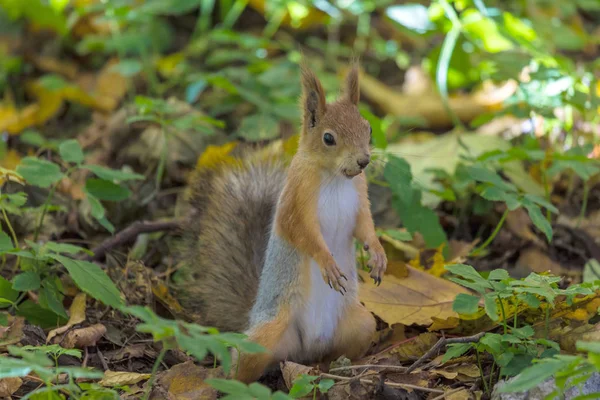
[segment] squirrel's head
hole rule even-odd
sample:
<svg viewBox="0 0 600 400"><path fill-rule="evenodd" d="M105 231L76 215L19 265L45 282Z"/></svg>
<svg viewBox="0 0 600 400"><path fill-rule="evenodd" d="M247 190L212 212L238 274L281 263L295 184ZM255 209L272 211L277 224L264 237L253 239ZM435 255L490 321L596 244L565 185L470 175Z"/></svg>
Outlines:
<svg viewBox="0 0 600 400"><path fill-rule="evenodd" d="M303 114L302 134L300 141L299 151L310 155L311 162L317 163L324 170L351 178L361 173L370 161L370 150L371 128L369 124L360 114L358 106L360 92L358 66L354 65L348 74L340 98L334 102L327 105L323 87L314 73L304 65L302 69L302 83L303 93L301 103Z"/></svg>

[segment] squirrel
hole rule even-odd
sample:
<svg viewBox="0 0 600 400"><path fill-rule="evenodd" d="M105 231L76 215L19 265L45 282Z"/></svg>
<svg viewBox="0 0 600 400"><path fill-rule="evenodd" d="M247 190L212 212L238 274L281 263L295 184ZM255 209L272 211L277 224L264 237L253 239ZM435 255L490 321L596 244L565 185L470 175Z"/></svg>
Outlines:
<svg viewBox="0 0 600 400"><path fill-rule="evenodd" d="M302 97L302 127L297 151L288 167L273 159L259 161L245 158L240 164L198 172L190 184L189 203L192 212L187 223L187 244L183 250L184 264L191 276L180 284L178 296L184 309L198 312L197 322L225 331L244 332L251 341L266 347L266 353L236 355L237 379L247 383L257 380L272 365L285 359L301 363L331 362L343 355L351 359L361 358L369 349L376 326L375 317L359 302L354 237L363 244L370 257L371 278L379 285L387 266L386 254L375 232L364 170L370 162L371 127L359 112L359 72L356 64L349 70L342 93L337 101L327 104L323 87L315 74L304 63L301 67Z"/></svg>

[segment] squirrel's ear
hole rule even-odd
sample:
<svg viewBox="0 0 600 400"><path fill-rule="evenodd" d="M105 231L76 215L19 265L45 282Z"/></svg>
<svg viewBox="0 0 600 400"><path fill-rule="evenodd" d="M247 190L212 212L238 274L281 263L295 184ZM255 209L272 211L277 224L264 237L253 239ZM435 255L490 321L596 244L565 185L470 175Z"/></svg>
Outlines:
<svg viewBox="0 0 600 400"><path fill-rule="evenodd" d="M345 88L343 92L345 97L353 104L358 105L360 96L359 77L359 73L358 64L354 63L351 68L346 78L346 84Z"/></svg>
<svg viewBox="0 0 600 400"><path fill-rule="evenodd" d="M303 92L302 97L303 118L307 128L311 128L314 127L325 112L326 104L325 93L319 80L313 72L304 64L301 65L302 85Z"/></svg>

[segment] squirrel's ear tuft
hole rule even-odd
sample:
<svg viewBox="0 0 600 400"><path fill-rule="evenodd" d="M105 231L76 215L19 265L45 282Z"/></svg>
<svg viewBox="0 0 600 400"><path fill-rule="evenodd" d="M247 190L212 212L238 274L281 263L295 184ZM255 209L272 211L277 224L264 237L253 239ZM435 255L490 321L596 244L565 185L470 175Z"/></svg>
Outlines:
<svg viewBox="0 0 600 400"><path fill-rule="evenodd" d="M301 65L301 76L303 93L302 96L303 120L307 128L311 128L314 127L325 112L326 104L325 93L319 80L313 72L303 62Z"/></svg>
<svg viewBox="0 0 600 400"><path fill-rule="evenodd" d="M345 97L353 104L358 105L360 96L359 77L359 70L358 63L354 61L346 78L346 84L345 88L343 92Z"/></svg>

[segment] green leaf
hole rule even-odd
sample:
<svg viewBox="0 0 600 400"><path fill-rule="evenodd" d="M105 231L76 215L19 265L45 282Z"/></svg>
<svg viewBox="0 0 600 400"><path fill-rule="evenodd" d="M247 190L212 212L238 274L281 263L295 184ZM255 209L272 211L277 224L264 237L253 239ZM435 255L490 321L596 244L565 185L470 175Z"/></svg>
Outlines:
<svg viewBox="0 0 600 400"><path fill-rule="evenodd" d="M96 198L100 200L111 201L121 201L127 199L131 195L131 191L123 187L108 180L100 179L87 179L85 188L86 192L90 194Z"/></svg>
<svg viewBox="0 0 600 400"><path fill-rule="evenodd" d="M64 175L57 164L49 161L39 159L35 157L25 157L17 167L16 171L23 176L28 183L38 187L47 188L64 178Z"/></svg>
<svg viewBox="0 0 600 400"><path fill-rule="evenodd" d="M390 189L400 200L404 206L412 203L412 175L410 165L402 158L390 156L385 166L384 173L384 178L390 185Z"/></svg>
<svg viewBox="0 0 600 400"><path fill-rule="evenodd" d="M404 4L402 5L394 5L387 8L385 12L387 17L406 28L417 33L422 34L435 28L435 26L430 19L427 7L421 4Z"/></svg>
<svg viewBox="0 0 600 400"><path fill-rule="evenodd" d="M40 306L64 318L68 318L66 311L62 302L62 295L59 290L56 284L50 279L45 279L39 292L39 302Z"/></svg>
<svg viewBox="0 0 600 400"><path fill-rule="evenodd" d="M10 237L6 232L2 231L0 231L0 253L12 250L15 248Z"/></svg>
<svg viewBox="0 0 600 400"><path fill-rule="evenodd" d="M547 209L553 213L558 214L558 209L551 203L544 198L540 196L529 194L524 194L524 199L528 200L538 205Z"/></svg>
<svg viewBox="0 0 600 400"><path fill-rule="evenodd" d="M536 363L522 371L519 375L505 385L501 387L499 391L502 393L520 392L528 390L536 386L557 373L559 371L568 365L568 362L555 359L549 359L549 360Z"/></svg>
<svg viewBox="0 0 600 400"><path fill-rule="evenodd" d="M521 204L516 194L514 193L508 192L498 187L494 186L487 186L481 191L480 195L487 200L494 201L500 201L505 202L507 206L511 211L519 208Z"/></svg>
<svg viewBox="0 0 600 400"><path fill-rule="evenodd" d="M488 276L488 280L495 281L500 281L510 279L510 275L509 274L506 270L502 269L496 269L492 271L491 271L489 275Z"/></svg>
<svg viewBox="0 0 600 400"><path fill-rule="evenodd" d="M442 359L442 364L450 360L461 356L468 351L473 347L471 343L460 343L456 344L450 344L447 349L447 350Z"/></svg>
<svg viewBox="0 0 600 400"><path fill-rule="evenodd" d="M516 192L517 190L515 186L505 181L494 171L490 169L478 166L466 166L467 171L472 179L483 182L486 182L506 191Z"/></svg>
<svg viewBox="0 0 600 400"><path fill-rule="evenodd" d="M6 303L0 303L0 308L5 308L9 306L16 301L19 295L19 292L13 289L11 283L7 280L0 275L0 299L4 299L10 301Z"/></svg>
<svg viewBox="0 0 600 400"><path fill-rule="evenodd" d="M130 77L135 75L142 70L142 64L138 60L132 59L123 59L117 64L112 66L111 69L126 77Z"/></svg>
<svg viewBox="0 0 600 400"><path fill-rule="evenodd" d="M502 336L498 334L491 333L487 333L480 339L480 343L487 347L492 354L499 354L503 352L504 347L502 343Z"/></svg>
<svg viewBox="0 0 600 400"><path fill-rule="evenodd" d="M41 281L39 275L33 271L26 271L18 275L13 278L13 289L19 291L26 291L35 290L39 289L41 285Z"/></svg>
<svg viewBox="0 0 600 400"><path fill-rule="evenodd" d="M238 130L238 136L253 142L272 139L279 136L279 124L276 118L268 114L254 114L243 119Z"/></svg>
<svg viewBox="0 0 600 400"><path fill-rule="evenodd" d="M454 311L460 314L475 314L478 310L478 306L480 298L478 296L474 296L462 293L459 293L456 297L453 303L453 311Z"/></svg>
<svg viewBox="0 0 600 400"><path fill-rule="evenodd" d="M498 307L496 301L496 296L493 292L484 296L484 306L486 313L493 321L497 321L500 319L498 313Z"/></svg>
<svg viewBox="0 0 600 400"><path fill-rule="evenodd" d="M30 300L25 300L18 308L15 314L25 318L30 323L41 327L44 329L50 329L65 325L68 320L66 317L62 317L35 303Z"/></svg>
<svg viewBox="0 0 600 400"><path fill-rule="evenodd" d="M0 326L8 326L8 314L4 313L0 313Z"/></svg>
<svg viewBox="0 0 600 400"><path fill-rule="evenodd" d="M526 208L531 219L534 225L539 229L546 235L548 242L552 241L553 234L551 225L546 218L542 213L540 208L535 205L527 205Z"/></svg>
<svg viewBox="0 0 600 400"><path fill-rule="evenodd" d="M73 255L78 254L83 252L92 255L93 253L89 250L82 247L70 244L53 242L50 241L45 243L41 248L46 249L52 252L59 253L64 253Z"/></svg>
<svg viewBox="0 0 600 400"><path fill-rule="evenodd" d="M256 382L253 383L252 383L248 386L249 392L250 394L254 396L258 399L269 399L271 395L271 390L268 388Z"/></svg>
<svg viewBox="0 0 600 400"><path fill-rule="evenodd" d="M79 164L83 162L84 158L84 154L82 149L80 145L76 140L72 139L64 142L59 146L59 151L61 158L65 161L70 163Z"/></svg>
<svg viewBox="0 0 600 400"><path fill-rule="evenodd" d="M334 386L335 382L334 380L330 379L321 379L317 387L321 393L327 393L330 388Z"/></svg>
<svg viewBox="0 0 600 400"><path fill-rule="evenodd" d="M214 388L223 393L230 394L236 394L243 395L248 394L249 389L246 385L241 382L235 380L219 379L214 378L210 379L207 379L204 381Z"/></svg>
<svg viewBox="0 0 600 400"><path fill-rule="evenodd" d="M106 180L113 181L143 180L145 177L139 174L126 172L118 170L114 170L97 165L85 165L81 167L91 171L99 177Z"/></svg>
<svg viewBox="0 0 600 400"><path fill-rule="evenodd" d="M111 306L117 309L121 308L124 304L119 291L115 285L105 272L97 265L93 263L85 261L71 259L64 256L56 255L50 255L50 257L62 264L68 271L71 277L80 289L107 305Z"/></svg>

